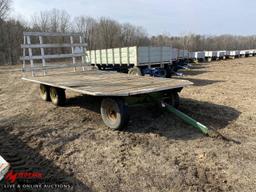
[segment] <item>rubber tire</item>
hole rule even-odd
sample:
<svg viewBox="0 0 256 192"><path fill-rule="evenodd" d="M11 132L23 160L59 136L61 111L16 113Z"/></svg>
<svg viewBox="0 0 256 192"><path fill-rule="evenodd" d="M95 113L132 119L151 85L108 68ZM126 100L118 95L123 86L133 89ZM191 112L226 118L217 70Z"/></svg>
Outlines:
<svg viewBox="0 0 256 192"><path fill-rule="evenodd" d="M174 92L170 94L170 98L168 103L172 106L176 108L179 108L180 102L180 98L178 93L176 92Z"/></svg>
<svg viewBox="0 0 256 192"><path fill-rule="evenodd" d="M143 76L143 75L140 68L138 67L132 67L134 68L130 68L128 72L129 75L142 76Z"/></svg>
<svg viewBox="0 0 256 192"><path fill-rule="evenodd" d="M41 84L40 85L40 97L45 101L51 101L50 97L49 86Z"/></svg>
<svg viewBox="0 0 256 192"><path fill-rule="evenodd" d="M163 72L165 73L161 76L159 77L166 78L167 78L167 70L166 69L162 69L162 73Z"/></svg>
<svg viewBox="0 0 256 192"><path fill-rule="evenodd" d="M172 77L172 73L174 73L170 70L172 69L166 69L166 74L165 78L171 78Z"/></svg>
<svg viewBox="0 0 256 192"><path fill-rule="evenodd" d="M103 120L103 121L107 126L113 130L121 130L127 127L129 119L128 112L128 108L123 99L117 98L104 98L101 103L101 116ZM112 118L111 116L112 114Z"/></svg>
<svg viewBox="0 0 256 192"><path fill-rule="evenodd" d="M50 87L50 97L53 104L57 106L64 106L66 101L66 99L65 90L63 89L52 87Z"/></svg>

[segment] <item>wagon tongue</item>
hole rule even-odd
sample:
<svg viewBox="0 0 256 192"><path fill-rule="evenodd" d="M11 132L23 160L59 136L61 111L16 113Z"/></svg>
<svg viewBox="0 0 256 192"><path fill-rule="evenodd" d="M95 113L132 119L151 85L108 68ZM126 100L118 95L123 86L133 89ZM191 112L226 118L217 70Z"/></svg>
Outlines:
<svg viewBox="0 0 256 192"><path fill-rule="evenodd" d="M174 114L184 121L188 124L198 129L203 133L208 136L212 138L219 138L225 141L232 142L236 144L241 144L241 142L234 139L228 137L222 134L214 128L210 126L211 127L208 127L199 122L195 120L189 116L178 110L174 107L162 101L161 102L161 106L167 110L167 111L172 113Z"/></svg>

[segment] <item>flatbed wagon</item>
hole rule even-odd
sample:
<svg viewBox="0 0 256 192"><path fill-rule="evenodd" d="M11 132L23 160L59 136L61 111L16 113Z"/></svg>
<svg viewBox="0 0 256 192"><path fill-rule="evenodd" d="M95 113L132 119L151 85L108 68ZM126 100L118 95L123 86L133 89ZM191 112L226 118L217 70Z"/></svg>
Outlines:
<svg viewBox="0 0 256 192"><path fill-rule="evenodd" d="M24 43L22 46L24 55L21 59L23 60L23 72L32 71L32 75L25 73L22 79L40 85L40 95L43 100L49 101L58 106L64 105L66 101L66 95L65 91L68 90L87 95L89 95L101 98L101 115L104 122L107 126L113 129L121 129L127 126L129 117L128 110L128 106L133 104L138 101L143 102L153 101L155 98L163 100L176 108L179 103L179 96L178 94L183 88L192 84L191 82L185 80L158 78L132 75L114 72L102 71L92 68L85 63L83 54L74 53L75 47L85 49L83 41L79 38L81 43L74 43L75 36L81 37L81 35L74 34L28 33L24 33ZM56 59L57 58L68 58L68 57L72 58L72 64L65 64L61 72L51 71L49 70L58 68L57 64L47 63L46 58ZM70 36L71 43L48 44L43 44L43 38L48 36ZM62 47L64 46L70 48L71 54L46 55L44 49L49 47L53 48ZM40 44L32 44L30 37L36 37L40 40ZM34 56L32 49L39 49L41 54ZM34 59L35 59L43 61L42 62L35 67ZM72 72L66 68L69 67L73 67L74 71ZM26 67L26 61L30 61L30 65ZM79 57L81 57L81 63L77 63ZM28 49L29 56L25 55Z"/></svg>
<svg viewBox="0 0 256 192"><path fill-rule="evenodd" d="M86 95L96 96L102 98L101 111L102 118L107 126L113 129L120 129L126 126L128 119L128 115L127 108L129 104L132 105L131 101L149 98L155 93L158 97L167 101L173 106L177 107L179 103L179 98L178 94L182 89L182 88L192 84L188 81L184 80L171 79L161 78L145 77L123 74L115 72L110 72L95 70L88 70L90 71L70 72L60 73L51 75L34 77L22 77L23 80L39 84L40 86L40 94L43 100L48 101L52 101L54 105L60 106L64 105L66 99L65 90L69 90Z"/></svg>

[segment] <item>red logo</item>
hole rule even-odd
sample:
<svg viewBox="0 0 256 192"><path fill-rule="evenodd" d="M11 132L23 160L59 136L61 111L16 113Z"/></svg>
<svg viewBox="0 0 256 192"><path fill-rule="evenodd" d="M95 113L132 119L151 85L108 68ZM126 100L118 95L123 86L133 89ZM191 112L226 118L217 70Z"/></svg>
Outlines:
<svg viewBox="0 0 256 192"><path fill-rule="evenodd" d="M5 179L6 182L15 183L17 179L43 179L43 174L39 172L20 172L16 173L12 170L10 171L6 174Z"/></svg>

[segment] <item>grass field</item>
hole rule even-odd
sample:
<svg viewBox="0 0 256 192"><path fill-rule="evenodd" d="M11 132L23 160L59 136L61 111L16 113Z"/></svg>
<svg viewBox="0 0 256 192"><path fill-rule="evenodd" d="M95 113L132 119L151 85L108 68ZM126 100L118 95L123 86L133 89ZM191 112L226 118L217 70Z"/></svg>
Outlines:
<svg viewBox="0 0 256 192"><path fill-rule="evenodd" d="M65 107L56 107L49 103L41 101L38 94L39 86L21 81L21 72L15 71L19 66L10 67L0 67L0 153L6 160L10 162L14 170L38 170L44 173L46 178L60 182L69 182L74 186L73 191L169 191L255 191L256 183L256 58L247 58L234 60L219 61L206 64L195 64L191 71L185 72L186 76L181 78L191 80L195 85L182 90L180 110L193 117L208 126L212 126L228 137L240 141L241 145L218 138L212 138L202 135L199 131L184 123L173 115L166 113L160 113L151 108L131 108L131 119L127 130L119 132L110 131L103 123L100 116L98 99L76 95L71 92L67 92L68 102Z"/></svg>

